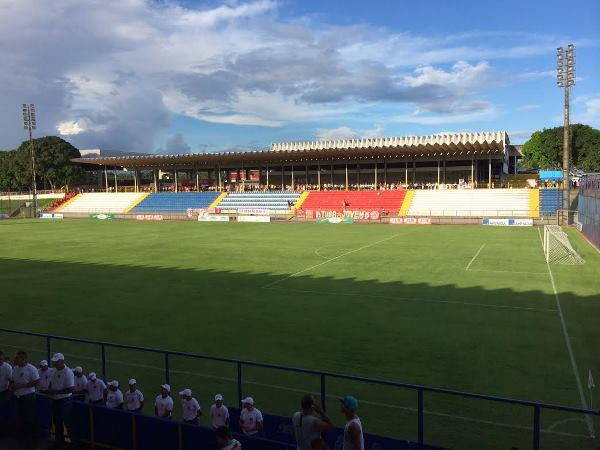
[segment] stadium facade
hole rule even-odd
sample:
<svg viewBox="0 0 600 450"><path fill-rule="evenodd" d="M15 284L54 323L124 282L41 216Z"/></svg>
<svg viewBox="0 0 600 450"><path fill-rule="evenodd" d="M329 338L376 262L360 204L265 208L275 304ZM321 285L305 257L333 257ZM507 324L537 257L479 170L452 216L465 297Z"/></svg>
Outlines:
<svg viewBox="0 0 600 450"><path fill-rule="evenodd" d="M473 133L447 133L419 136L274 143L268 151L235 151L195 154L169 155L149 155L97 156L74 159L90 169L104 172L105 188L109 190L108 170L126 170L133 173L133 189L137 191L145 187L158 192L165 181L176 191L184 187L196 190L207 189L234 190L258 187L276 190L300 190L384 188L426 184L474 187L501 187L505 185L509 173L515 173L520 154L517 148L511 145L508 134L504 131Z"/></svg>

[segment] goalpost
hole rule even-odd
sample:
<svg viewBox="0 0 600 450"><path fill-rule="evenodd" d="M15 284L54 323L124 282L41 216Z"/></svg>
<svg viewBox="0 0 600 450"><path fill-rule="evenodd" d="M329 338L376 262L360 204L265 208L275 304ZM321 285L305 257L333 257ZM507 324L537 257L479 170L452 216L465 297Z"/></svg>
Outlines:
<svg viewBox="0 0 600 450"><path fill-rule="evenodd" d="M544 228L544 237L543 242L545 257L547 263L573 265L580 265L585 263L585 261L572 246L567 234L563 231L561 226L556 225L546 225Z"/></svg>

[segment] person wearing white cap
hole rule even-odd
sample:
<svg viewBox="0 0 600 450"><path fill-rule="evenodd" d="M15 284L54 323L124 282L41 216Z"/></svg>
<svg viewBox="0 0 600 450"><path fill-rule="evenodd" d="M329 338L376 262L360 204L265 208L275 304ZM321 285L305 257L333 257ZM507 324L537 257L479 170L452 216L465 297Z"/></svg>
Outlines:
<svg viewBox="0 0 600 450"><path fill-rule="evenodd" d="M88 396L89 402L93 404L102 405L104 404L107 393L107 387L103 380L98 379L96 373L92 372L89 375L89 379L86 385L86 389Z"/></svg>
<svg viewBox="0 0 600 450"><path fill-rule="evenodd" d="M16 398L16 427L17 441L23 448L34 448L37 442L38 434L37 408L35 398L35 390L39 383L39 374L37 369L31 364L27 363L27 353L24 351L20 351L16 354L15 361L15 365L12 371L12 381L11 388Z"/></svg>
<svg viewBox="0 0 600 450"><path fill-rule="evenodd" d="M230 420L228 408L224 405L223 401L223 397L221 394L217 394L214 399L215 403L211 405L209 414L211 419L211 424L214 430L224 426L228 428Z"/></svg>
<svg viewBox="0 0 600 450"><path fill-rule="evenodd" d="M171 387L167 384L163 384L161 387L160 395L157 396L155 400L155 414L157 417L166 418L170 419L173 409L173 400L170 395Z"/></svg>
<svg viewBox="0 0 600 450"><path fill-rule="evenodd" d="M183 415L183 419L185 423L192 424L198 424L199 417L203 415L201 406L198 402L192 395L191 389L185 389L178 394L181 396Z"/></svg>
<svg viewBox="0 0 600 450"><path fill-rule="evenodd" d="M72 427L71 416L72 406L71 399L74 388L74 376L73 372L65 363L65 356L61 353L56 353L52 359L55 367L52 373L49 387L48 394L52 399L52 415L55 427L55 441L58 448L64 447L65 443L65 427L70 436Z"/></svg>
<svg viewBox="0 0 600 450"><path fill-rule="evenodd" d="M119 383L117 380L113 380L108 383L108 392L107 396L106 405L108 408L117 409L122 409L124 401L122 392L119 388Z"/></svg>
<svg viewBox="0 0 600 450"><path fill-rule="evenodd" d="M130 379L128 385L129 383L129 388L125 395L125 399L127 406L127 410L131 412L141 413L144 403L144 397L142 392L137 389L137 381L134 379Z"/></svg>
<svg viewBox="0 0 600 450"><path fill-rule="evenodd" d="M39 379L39 383L38 387L39 393L43 394L47 394L49 387L51 376L54 369L49 368L47 360L41 360L38 371Z"/></svg>
<svg viewBox="0 0 600 450"><path fill-rule="evenodd" d="M252 397L248 397L241 401L243 408L240 414L240 418L239 422L243 433L249 436L254 436L259 434L263 428L263 420L262 413L258 409L254 407L254 401Z"/></svg>
<svg viewBox="0 0 600 450"><path fill-rule="evenodd" d="M83 373L82 367L78 366L73 369L74 377L74 383L73 400L85 401L87 378Z"/></svg>

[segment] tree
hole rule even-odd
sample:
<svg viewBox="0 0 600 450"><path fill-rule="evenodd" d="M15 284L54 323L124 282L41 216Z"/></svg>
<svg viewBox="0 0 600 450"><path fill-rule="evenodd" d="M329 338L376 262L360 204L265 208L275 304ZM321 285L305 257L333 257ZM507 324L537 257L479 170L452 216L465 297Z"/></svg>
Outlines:
<svg viewBox="0 0 600 450"><path fill-rule="evenodd" d="M527 168L562 168L563 136L563 126L534 132L529 140L524 144L522 150L523 158L522 165ZM600 171L600 131L587 125L579 124L570 125L571 141L572 163L575 167L588 171Z"/></svg>
<svg viewBox="0 0 600 450"><path fill-rule="evenodd" d="M71 162L71 159L80 157L79 150L66 141L58 137L52 136L40 138L34 140L34 145L36 157L36 172L41 180L45 180L50 185L51 189L56 189L65 185L76 183L81 179L83 172L81 168ZM31 174L30 145L28 141L24 141L19 147L16 152L15 164L17 168L21 184L26 184L30 181L23 183L23 179L30 180Z"/></svg>

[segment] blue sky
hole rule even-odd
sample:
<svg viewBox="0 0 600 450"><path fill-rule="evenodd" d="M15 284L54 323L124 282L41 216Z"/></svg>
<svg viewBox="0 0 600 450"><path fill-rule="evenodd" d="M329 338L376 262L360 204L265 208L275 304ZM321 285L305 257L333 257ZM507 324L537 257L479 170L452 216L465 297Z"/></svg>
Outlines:
<svg viewBox="0 0 600 450"><path fill-rule="evenodd" d="M229 0L222 1L130 0L55 0L49 3L38 0L0 0L0 57L5 62L0 77L0 148L14 148L24 137L20 121L20 103L33 102L37 104L41 134L58 134L81 148L167 153L181 153L269 147L272 142L284 141L427 134L451 131L507 130L513 142L523 142L535 130L562 124L562 93L555 85L555 48L573 41L577 47L577 83L572 94L573 120L600 128L600 1L570 1L567 13L561 1L403 1Z"/></svg>

